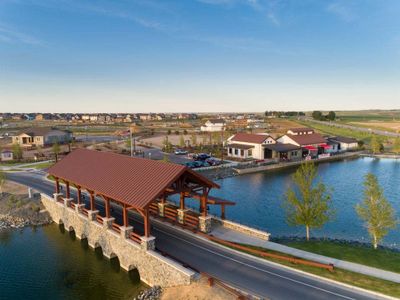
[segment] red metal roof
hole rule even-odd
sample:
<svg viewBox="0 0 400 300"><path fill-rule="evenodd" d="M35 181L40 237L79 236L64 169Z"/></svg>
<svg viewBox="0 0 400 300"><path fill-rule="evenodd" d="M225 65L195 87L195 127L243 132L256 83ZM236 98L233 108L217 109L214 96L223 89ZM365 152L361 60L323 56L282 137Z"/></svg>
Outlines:
<svg viewBox="0 0 400 300"><path fill-rule="evenodd" d="M295 135L287 134L287 136L291 138L294 141L301 146L308 145L314 145L324 143L326 143L326 140L321 134L317 133L312 133L314 134Z"/></svg>
<svg viewBox="0 0 400 300"><path fill-rule="evenodd" d="M240 133L236 133L231 139L231 141L240 142L252 143L256 144L260 144L264 142L268 137L271 137L269 135L259 134L254 134Z"/></svg>
<svg viewBox="0 0 400 300"><path fill-rule="evenodd" d="M94 192L137 208L143 208L160 196L171 184L184 174L189 174L193 177L200 183L208 187L215 187L219 188L219 186L201 175L181 165L141 158L135 158L123 155L107 152L103 152L85 149L77 149L68 155L49 169L48 173L53 176L70 182Z"/></svg>

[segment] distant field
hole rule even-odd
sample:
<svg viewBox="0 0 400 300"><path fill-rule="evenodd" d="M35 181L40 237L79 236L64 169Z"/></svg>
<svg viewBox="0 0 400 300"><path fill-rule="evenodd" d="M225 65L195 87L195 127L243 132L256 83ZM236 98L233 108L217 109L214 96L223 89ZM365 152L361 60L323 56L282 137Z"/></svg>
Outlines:
<svg viewBox="0 0 400 300"><path fill-rule="evenodd" d="M349 124L366 127L372 127L380 129L385 130L396 132L399 132L400 130L400 121L385 122L383 121L372 121L370 122L349 122Z"/></svg>

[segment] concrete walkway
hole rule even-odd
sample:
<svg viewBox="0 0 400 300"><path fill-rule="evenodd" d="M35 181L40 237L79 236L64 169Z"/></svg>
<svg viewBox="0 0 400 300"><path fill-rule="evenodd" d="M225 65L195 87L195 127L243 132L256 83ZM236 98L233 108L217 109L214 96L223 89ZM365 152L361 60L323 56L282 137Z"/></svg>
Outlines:
<svg viewBox="0 0 400 300"><path fill-rule="evenodd" d="M226 228L221 227L217 227L210 233L214 236L228 241L256 246L276 251L312 261L328 264L332 264L336 267L342 269L362 274L382 279L398 283L400 283L400 274L359 264L341 260L316 254L290 247L280 244L268 241Z"/></svg>

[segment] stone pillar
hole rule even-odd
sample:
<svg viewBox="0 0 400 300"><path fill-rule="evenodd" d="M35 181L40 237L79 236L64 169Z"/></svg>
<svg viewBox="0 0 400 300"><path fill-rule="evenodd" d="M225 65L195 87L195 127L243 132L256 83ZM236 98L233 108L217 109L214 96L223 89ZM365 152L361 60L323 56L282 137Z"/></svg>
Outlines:
<svg viewBox="0 0 400 300"><path fill-rule="evenodd" d="M130 233L133 231L133 227L131 226L126 226L128 227L122 226L120 228L121 237L125 239L129 239L130 237Z"/></svg>
<svg viewBox="0 0 400 300"><path fill-rule="evenodd" d="M100 212L97 210L88 210L88 219L91 221L95 221L96 219L96 215Z"/></svg>
<svg viewBox="0 0 400 300"><path fill-rule="evenodd" d="M57 202L58 197L60 197L64 194L60 193L54 193L53 196L53 200Z"/></svg>
<svg viewBox="0 0 400 300"><path fill-rule="evenodd" d="M82 208L86 207L85 206L85 204L77 204L76 206L75 204L75 209L77 213L81 213L82 212Z"/></svg>
<svg viewBox="0 0 400 300"><path fill-rule="evenodd" d="M155 250L155 237L151 236L147 237L143 236L141 238L141 245L140 245L142 250L146 251L151 250Z"/></svg>
<svg viewBox="0 0 400 300"><path fill-rule="evenodd" d="M159 215L160 217L164 217L165 216L164 213L164 209L167 204L165 203L159 202L158 205Z"/></svg>
<svg viewBox="0 0 400 300"><path fill-rule="evenodd" d="M64 198L64 206L69 207L70 207L70 203L74 200L71 198Z"/></svg>
<svg viewBox="0 0 400 300"><path fill-rule="evenodd" d="M187 214L188 209L177 209L178 217L178 221L180 224L184 224L184 219L186 212Z"/></svg>
<svg viewBox="0 0 400 300"><path fill-rule="evenodd" d="M206 233L210 233L211 231L211 227L212 217L210 216L199 216L199 228L201 232Z"/></svg>
<svg viewBox="0 0 400 300"><path fill-rule="evenodd" d="M105 229L110 229L112 228L112 224L115 220L116 219L111 217L109 218L103 218L103 225Z"/></svg>

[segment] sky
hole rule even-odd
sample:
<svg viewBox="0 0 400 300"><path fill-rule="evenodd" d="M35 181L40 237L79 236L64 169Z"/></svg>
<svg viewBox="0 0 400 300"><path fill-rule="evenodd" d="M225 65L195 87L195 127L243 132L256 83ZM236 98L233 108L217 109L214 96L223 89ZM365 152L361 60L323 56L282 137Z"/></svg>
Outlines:
<svg viewBox="0 0 400 300"><path fill-rule="evenodd" d="M0 0L0 112L227 112L250 112L270 110L323 110L400 109L400 0L147 0Z"/></svg>

